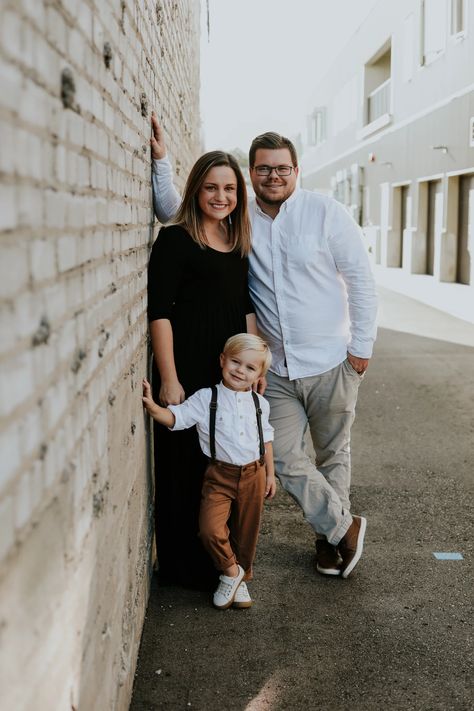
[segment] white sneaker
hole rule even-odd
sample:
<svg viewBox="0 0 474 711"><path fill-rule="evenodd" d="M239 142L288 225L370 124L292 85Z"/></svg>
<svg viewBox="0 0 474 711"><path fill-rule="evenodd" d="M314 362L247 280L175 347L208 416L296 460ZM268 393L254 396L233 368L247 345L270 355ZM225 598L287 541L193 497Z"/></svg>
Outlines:
<svg viewBox="0 0 474 711"><path fill-rule="evenodd" d="M249 593L246 583L242 581L239 586L235 594L232 607L242 609L248 608L252 606L252 600Z"/></svg>
<svg viewBox="0 0 474 711"><path fill-rule="evenodd" d="M213 596L213 603L216 608L221 609L227 609L232 605L236 592L242 580L245 571L238 565L238 575L235 577L226 576L222 574L219 578L219 585Z"/></svg>

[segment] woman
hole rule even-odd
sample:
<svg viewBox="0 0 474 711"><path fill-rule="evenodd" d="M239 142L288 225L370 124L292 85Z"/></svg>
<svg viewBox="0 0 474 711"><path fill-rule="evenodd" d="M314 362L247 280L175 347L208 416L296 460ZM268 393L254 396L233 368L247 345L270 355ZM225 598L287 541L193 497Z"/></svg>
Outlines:
<svg viewBox="0 0 474 711"><path fill-rule="evenodd" d="M148 313L154 361L154 389L162 406L178 404L201 388L211 386L220 380L219 356L228 337L243 331L256 332L256 323L247 288L248 254L250 250L250 234L245 183L237 162L230 154L214 150L202 156L193 167L186 184L183 200L173 223L161 229L152 249L148 275ZM202 480L207 461L200 449L195 428L171 433L161 425L155 425L156 514L155 519L160 581L208 589L216 584L216 572L198 537L198 519Z"/></svg>

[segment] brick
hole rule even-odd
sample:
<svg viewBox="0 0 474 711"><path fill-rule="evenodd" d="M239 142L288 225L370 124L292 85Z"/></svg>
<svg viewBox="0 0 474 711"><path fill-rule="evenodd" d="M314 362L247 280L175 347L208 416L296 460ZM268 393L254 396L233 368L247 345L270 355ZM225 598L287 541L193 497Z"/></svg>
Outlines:
<svg viewBox="0 0 474 711"><path fill-rule="evenodd" d="M43 200L44 196L41 188L28 185L21 185L18 190L17 194L18 206L18 226L23 228L28 227L32 229L37 229L43 225L43 215L44 207Z"/></svg>
<svg viewBox="0 0 474 711"><path fill-rule="evenodd" d="M31 515L32 509L32 499L30 491L30 479L29 472L25 472L20 478L15 488L14 495L14 524L16 529L21 529L28 521Z"/></svg>
<svg viewBox="0 0 474 711"><path fill-rule="evenodd" d="M77 238L73 235L65 235L64 237L60 237L58 241L58 268L61 273L76 266L77 262Z"/></svg>
<svg viewBox="0 0 474 711"><path fill-rule="evenodd" d="M8 298L27 288L29 275L28 255L25 243L18 244L2 244L1 251L0 276L0 298ZM14 191L4 191L3 188L11 186L0 186L0 196L6 195L11 195ZM2 201L2 208L0 212L2 216L3 206L8 210L8 202L15 198L9 197L5 204ZM12 219L12 227L14 223Z"/></svg>
<svg viewBox="0 0 474 711"><path fill-rule="evenodd" d="M62 192L48 190L44 192L45 210L45 227L60 228L64 228L66 211L66 203Z"/></svg>
<svg viewBox="0 0 474 711"><path fill-rule="evenodd" d="M0 458L0 492L3 491L10 482L21 463L21 450L19 434L19 428L17 423L12 423L0 433L0 442L2 455Z"/></svg>
<svg viewBox="0 0 474 711"><path fill-rule="evenodd" d="M17 193L14 185L0 185L0 230L11 230L17 225L18 217ZM4 288L3 283L0 287L0 295ZM3 254L2 257L2 273L5 267L3 263Z"/></svg>
<svg viewBox="0 0 474 711"><path fill-rule="evenodd" d="M41 282L45 280L50 279L55 276L57 272L56 259L56 251L54 241L46 239L42 239L33 242L30 247L30 272L34 282Z"/></svg>
<svg viewBox="0 0 474 711"><path fill-rule="evenodd" d="M13 496L8 496L0 500L0 561L3 560L14 544L15 534L13 500Z"/></svg>

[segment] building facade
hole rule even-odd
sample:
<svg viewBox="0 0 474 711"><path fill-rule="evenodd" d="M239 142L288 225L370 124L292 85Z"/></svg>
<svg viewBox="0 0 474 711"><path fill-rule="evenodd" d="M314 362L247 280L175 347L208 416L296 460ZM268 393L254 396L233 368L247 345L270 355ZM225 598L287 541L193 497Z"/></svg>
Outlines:
<svg viewBox="0 0 474 711"><path fill-rule="evenodd" d="M152 498L148 426L141 403L141 381L149 366L146 306L146 274L150 247L157 231L151 203L150 114L154 107L166 128L168 143L180 186L201 149L199 103L200 3L190 0L4 0L0 10L0 450L0 708L15 711L125 711L129 705L151 574Z"/></svg>
<svg viewBox="0 0 474 711"><path fill-rule="evenodd" d="M303 187L328 192L345 204L362 226L379 282L467 320L474 321L474 4L466 0L380 0L354 35L336 62L312 95L302 165Z"/></svg>

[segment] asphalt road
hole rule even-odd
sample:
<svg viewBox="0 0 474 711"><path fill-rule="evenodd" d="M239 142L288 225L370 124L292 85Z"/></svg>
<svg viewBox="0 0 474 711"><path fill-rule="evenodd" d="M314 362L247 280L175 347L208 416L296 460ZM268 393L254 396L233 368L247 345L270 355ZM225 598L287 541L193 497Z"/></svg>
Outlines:
<svg viewBox="0 0 474 711"><path fill-rule="evenodd" d="M313 537L296 504L281 490L266 510L251 591L256 601L251 610L214 611L206 593L153 586L142 641L131 711L179 710L212 711L465 711L474 709L473 676L473 536L474 348L381 328L372 364L361 387L352 444L353 462L352 510L368 517L365 553L349 580L323 578L314 571ZM463 560L436 560L434 552L461 552Z"/></svg>

